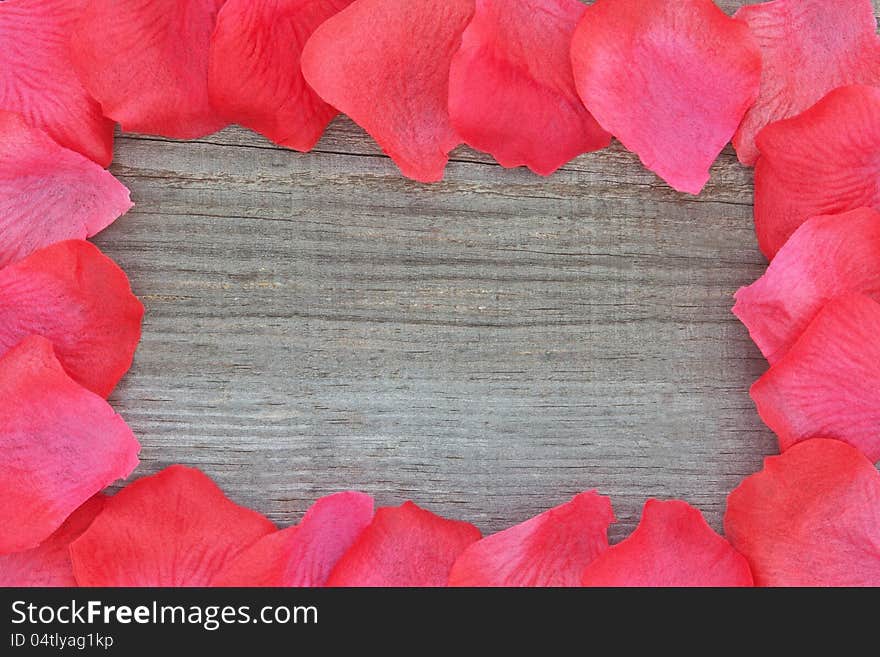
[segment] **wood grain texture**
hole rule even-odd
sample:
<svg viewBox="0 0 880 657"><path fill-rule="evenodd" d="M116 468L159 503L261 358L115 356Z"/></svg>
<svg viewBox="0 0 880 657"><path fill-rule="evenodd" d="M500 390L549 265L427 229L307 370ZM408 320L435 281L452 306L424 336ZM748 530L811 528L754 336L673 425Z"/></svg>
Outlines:
<svg viewBox="0 0 880 657"><path fill-rule="evenodd" d="M474 522L485 532L497 531L593 487L612 497L619 521L611 535L617 541L634 527L646 497L682 498L700 507L718 529L727 493L775 450L775 440L756 415L747 389L767 366L730 310L734 291L761 275L765 265L753 238L751 171L740 166L729 148L718 161L706 191L698 198L675 193L619 147L581 157L550 178L502 168L466 147L456 151L443 183L428 186L406 181L360 129L341 117L312 154L293 154L237 127L189 144L133 134L119 137L113 172L132 189L136 208L94 241L125 268L147 309L143 339L132 370L111 399L143 443L141 475L179 461L203 468L238 502L262 511L281 524L295 522L316 497L342 489L363 489L385 506L411 498L436 512Z"/></svg>

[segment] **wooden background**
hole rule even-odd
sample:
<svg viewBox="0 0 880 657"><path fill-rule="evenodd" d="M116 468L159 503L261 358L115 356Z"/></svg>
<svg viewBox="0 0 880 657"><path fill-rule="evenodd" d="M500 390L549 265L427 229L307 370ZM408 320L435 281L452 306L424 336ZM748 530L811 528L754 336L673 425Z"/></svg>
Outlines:
<svg viewBox="0 0 880 657"><path fill-rule="evenodd" d="M346 488L370 492L382 506L412 499L438 513L474 522L485 532L498 531L593 487L611 497L620 522L611 531L617 541L634 527L646 497L682 498L700 507L713 527L720 528L726 494L775 450L775 440L757 416L747 390L767 366L730 310L734 291L760 277L765 265L753 238L751 171L739 166L731 148L722 153L706 191L698 198L674 192L619 147L581 157L548 179L498 166L488 157L462 147L454 153L444 183L428 186L406 181L359 127L340 117L312 154L293 154L237 127L188 144L132 134L120 137L112 171L131 189L137 207L94 241L125 268L147 309L143 339L133 368L111 399L143 443L141 475L178 462L202 467L237 502L253 507L283 525L295 522L316 497ZM721 2L729 14L742 3Z"/></svg>

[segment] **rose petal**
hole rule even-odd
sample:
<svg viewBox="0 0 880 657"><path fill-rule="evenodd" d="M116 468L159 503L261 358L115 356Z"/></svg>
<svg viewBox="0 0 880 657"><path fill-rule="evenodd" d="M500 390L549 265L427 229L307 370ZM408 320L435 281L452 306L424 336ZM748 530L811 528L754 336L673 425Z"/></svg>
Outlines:
<svg viewBox="0 0 880 657"><path fill-rule="evenodd" d="M218 11L225 0L128 0L122 5L116 0L88 0L73 34L71 45L71 58L85 88L100 102L105 114L121 124L125 131L155 134L173 138L190 139L213 133L226 125L209 103L207 79L210 40Z"/></svg>
<svg viewBox="0 0 880 657"><path fill-rule="evenodd" d="M749 329L752 338L771 364L777 362L790 348L825 304L833 298L851 292L861 292L880 301L880 213L863 208L845 214L815 217L802 224L777 254L764 275L753 284L738 291L733 311Z"/></svg>
<svg viewBox="0 0 880 657"><path fill-rule="evenodd" d="M91 244L83 241L69 241L59 243L36 252L25 259L0 270L0 356L29 334L38 334L50 339L54 344L58 358L72 378L93 392L106 397L129 368L140 337L144 308L131 291L127 277L119 267Z"/></svg>
<svg viewBox="0 0 880 657"><path fill-rule="evenodd" d="M72 543L70 548L75 577L80 586L207 586L241 551L275 530L271 522L260 514L232 503L212 481L198 470L176 465L130 484L108 501L104 510L82 536Z"/></svg>
<svg viewBox="0 0 880 657"><path fill-rule="evenodd" d="M68 376L55 356L51 342L39 336L30 336L0 358L0 553L17 552L34 548L55 532L68 516L91 497L114 481L128 476L138 464L139 444L125 423L102 398L81 387Z"/></svg>
<svg viewBox="0 0 880 657"><path fill-rule="evenodd" d="M315 146L329 122L338 114L337 110L323 101L307 84L300 69L299 60L302 49L314 30L327 19L350 4L353 0L228 0L219 13L212 41L209 68L209 94L214 108L225 119L252 129L279 144L300 151L309 151Z"/></svg>
<svg viewBox="0 0 880 657"><path fill-rule="evenodd" d="M26 256L34 250L66 239L91 237L105 228L132 207L127 189L109 173L83 156L60 146L41 131L27 126L18 114L0 111L0 232L3 236L0 246L0 267Z"/></svg>
<svg viewBox="0 0 880 657"><path fill-rule="evenodd" d="M755 224L759 244L766 257L772 258L796 229L805 221L814 216L840 213L864 207L880 210L880 88L861 86L848 86L833 91L811 108L796 117L776 122L763 129L756 138L761 154L755 172Z"/></svg>
<svg viewBox="0 0 880 657"><path fill-rule="evenodd" d="M474 11L474 0L409 0L404 3L394 0L359 0L328 20L315 31L303 51L301 60L303 75L321 98L346 114L365 129L394 161L405 176L424 182L441 180L450 151L462 141L450 123L448 111L450 63L461 42L461 36Z"/></svg>
<svg viewBox="0 0 880 657"><path fill-rule="evenodd" d="M599 0L585 11L573 38L572 55L576 85L583 102L602 127L612 133L650 169L679 191L698 193L709 179L709 168L735 132L745 112L758 96L761 65L760 54L745 25L728 17L710 0Z"/></svg>
<svg viewBox="0 0 880 657"><path fill-rule="evenodd" d="M369 496L355 491L331 495L320 499L306 512L300 524L268 535L240 553L214 580L214 586L307 587L324 586L331 571L341 557L370 523L373 517L373 499Z"/></svg>
<svg viewBox="0 0 880 657"><path fill-rule="evenodd" d="M0 84L0 109L21 114L29 126L46 131L56 142L93 160L103 167L109 166L112 159L113 135L113 122L104 117L99 103L89 95L74 72L69 51L69 43L74 24L88 0L6 0L0 4ZM0 138L0 148L6 149L5 136Z"/></svg>
<svg viewBox="0 0 880 657"><path fill-rule="evenodd" d="M776 0L740 8L734 17L747 23L762 53L763 66L760 93L756 103L747 113L733 140L740 161L748 165L754 165L760 154L754 140L762 128L773 122L794 116L806 110L835 88L853 84L880 85L880 40L876 33L877 25L871 0Z"/></svg>
<svg viewBox="0 0 880 657"><path fill-rule="evenodd" d="M752 586L753 582L748 563L727 541L712 530L698 510L681 501L660 501L651 499L646 502L640 523L630 536L597 557L583 572L583 585L598 587L727 587Z"/></svg>
<svg viewBox="0 0 880 657"><path fill-rule="evenodd" d="M856 450L838 441L822 439L813 439L796 445L780 456L766 458L763 471L747 478L729 497L724 522L726 534L732 543L749 561L757 586L880 586L880 473Z"/></svg>
<svg viewBox="0 0 880 657"><path fill-rule="evenodd" d="M587 492L574 497L570 502L556 507L520 524L485 538L471 545L459 556L452 569L449 582L450 586L494 587L551 586L580 586L583 569L608 547L607 528L615 520L609 499L594 492Z"/></svg>
<svg viewBox="0 0 880 657"><path fill-rule="evenodd" d="M440 587L446 585L453 564L466 547L480 539L480 530L468 523L444 519L417 506L410 501L399 507L378 508L373 521L338 562L328 578L327 586L394 587Z"/></svg>
<svg viewBox="0 0 880 657"><path fill-rule="evenodd" d="M782 359L776 362L765 375L752 386L751 395L764 422L777 434L782 452L798 441L816 437L835 438L858 448L872 461L880 460L880 304L861 294L851 294L836 299L826 305Z"/></svg>
<svg viewBox="0 0 880 657"><path fill-rule="evenodd" d="M538 174L548 175L578 155L607 147L611 139L584 107L577 94L571 69L570 46L574 30L586 7L576 0L476 0L476 13L462 36L461 48L451 62L449 104L452 125L468 145L492 155L504 167L527 166Z"/></svg>
<svg viewBox="0 0 880 657"><path fill-rule="evenodd" d="M38 546L29 550L0 556L0 587L71 587L76 586L69 554L69 545L85 531L103 508L106 499L104 495L98 494L87 501L69 516L60 528Z"/></svg>

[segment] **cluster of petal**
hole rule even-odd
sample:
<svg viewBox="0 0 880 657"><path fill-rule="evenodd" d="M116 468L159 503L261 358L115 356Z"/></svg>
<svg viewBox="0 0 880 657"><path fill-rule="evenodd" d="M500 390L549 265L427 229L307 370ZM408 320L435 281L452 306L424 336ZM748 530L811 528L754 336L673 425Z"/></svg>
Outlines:
<svg viewBox="0 0 880 657"><path fill-rule="evenodd" d="M356 492L343 492L321 498L309 509L299 524L267 535L239 554L212 582L216 586L303 587L319 587L325 585L330 573L343 555L371 522L373 517L373 501L370 496Z"/></svg>
<svg viewBox="0 0 880 657"><path fill-rule="evenodd" d="M767 373L752 386L751 395L764 422L778 435L781 451L798 442L815 437L835 438L858 448L872 461L880 460L880 341L880 304L865 295L855 293L835 299L826 305L787 353L769 369Z"/></svg>
<svg viewBox="0 0 880 657"><path fill-rule="evenodd" d="M814 439L796 445L781 455L765 459L764 470L747 478L729 497L724 522L726 535L733 545L749 561L757 586L880 586L880 473L861 453L841 442L827 439Z"/></svg>
<svg viewBox="0 0 880 657"><path fill-rule="evenodd" d="M58 144L42 131L27 125L21 115L0 110L0 249L0 267L26 256L34 250L67 239L82 239L96 235L132 207L127 189L107 171L85 157Z"/></svg>
<svg viewBox="0 0 880 657"><path fill-rule="evenodd" d="M838 88L831 92L811 108L792 118L771 123L758 134L757 142L761 155L755 170L755 224L759 245L767 258L773 258L798 227L805 221L815 216L840 213L864 207L880 210L880 88L857 85Z"/></svg>
<svg viewBox="0 0 880 657"><path fill-rule="evenodd" d="M856 84L880 86L880 40L871 0L775 0L741 7L734 16L748 25L762 55L761 87L757 101L747 113L733 140L740 162L749 165L754 165L760 155L754 138L769 123L792 117L806 110L836 88Z"/></svg>
<svg viewBox="0 0 880 657"><path fill-rule="evenodd" d="M208 90L208 68L210 41L218 12L225 0L125 0L86 0L73 32L70 55L83 86L101 104L104 114L120 124L124 130L185 139L194 138L215 132L225 125L210 104Z"/></svg>
<svg viewBox="0 0 880 657"><path fill-rule="evenodd" d="M582 584L586 586L603 587L728 587L752 586L753 580L748 563L729 543L710 528L699 511L682 501L659 501L651 499L646 503L640 523L634 532L622 542L610 548L589 565L583 573Z"/></svg>
<svg viewBox="0 0 880 657"><path fill-rule="evenodd" d="M738 290L733 311L748 328L753 340L771 364L783 357L825 304L837 297L853 292L860 292L880 301L880 213L864 207L844 214L815 217L802 224L777 254L764 275L753 284Z"/></svg>
<svg viewBox="0 0 880 657"><path fill-rule="evenodd" d="M457 559L452 569L449 581L450 586L518 586L580 586L584 568L608 548L607 529L615 520L609 499L594 492L584 492L567 503L554 508L511 528L489 536L469 546Z"/></svg>
<svg viewBox="0 0 880 657"><path fill-rule="evenodd" d="M79 385L69 377L56 357L51 343L38 335L23 340L0 359L0 553L17 552L34 548L51 536L73 512L87 500L113 482L129 475L138 464L139 444L125 423L102 398Z"/></svg>
<svg viewBox="0 0 880 657"><path fill-rule="evenodd" d="M574 35L571 50L576 87L584 104L602 127L612 133L648 167L678 191L698 194L709 179L709 168L733 136L744 115L758 96L762 60L745 24L727 17L711 0L600 0L586 9Z"/></svg>
<svg viewBox="0 0 880 657"><path fill-rule="evenodd" d="M99 395L107 397L130 366L141 334L141 325L144 309L132 292L126 275L116 264L87 241L73 240L59 243L35 252L23 260L0 270L0 354L15 346L20 340L32 334L38 334L52 341L58 358L69 375L80 384Z"/></svg>
<svg viewBox="0 0 880 657"><path fill-rule="evenodd" d="M80 153L103 167L109 166L112 158L113 123L103 115L101 106L85 89L74 71L70 55L69 44L75 25L88 0L5 0L0 7L0 109L21 114L27 125L44 131L61 146ZM0 135L0 143L7 139Z"/></svg>
<svg viewBox="0 0 880 657"><path fill-rule="evenodd" d="M449 152L462 141L451 124L449 113L449 79L451 62L461 43L461 37L474 12L474 0L358 0L316 28L302 53L301 64L305 79L324 101L343 112L367 131L394 161L405 176L425 183L442 180Z"/></svg>
<svg viewBox="0 0 880 657"><path fill-rule="evenodd" d="M573 32L586 8L579 0L476 0L476 11L462 37L461 46L452 61L449 86L449 108L452 124L465 143L492 156L504 167L527 166L538 174L548 175L578 155L609 146L611 136L601 128L580 101L575 87L570 58L570 46Z"/></svg>
<svg viewBox="0 0 880 657"><path fill-rule="evenodd" d="M880 445L880 44L871 0L779 0L742 8L732 20L710 0L598 0L589 7L576 0L89 0L8 0L0 5L0 399L0 585L91 586L652 586L880 585ZM741 162L755 165L755 222L759 245L772 262L763 278L738 292L735 310L772 367L750 390L762 419L777 433L782 453L730 494L723 539L686 502L649 500L633 535L609 548L606 532L614 517L609 500L592 491L486 539L469 523L442 518L411 503L374 510L372 497L351 491L319 499L297 525L280 531L264 516L232 503L208 477L194 469L175 465L105 498L99 491L134 470L140 445L105 400L131 365L144 311L120 268L83 239L99 232L132 207L127 190L103 168L111 161L113 121L130 130L186 139L202 136L236 121L291 149L310 150L339 109L368 131L407 177L426 182L441 180L451 150L463 141L494 156L500 164L549 174L581 153L602 148L615 136L676 190L698 194L722 148L732 136Z"/></svg>

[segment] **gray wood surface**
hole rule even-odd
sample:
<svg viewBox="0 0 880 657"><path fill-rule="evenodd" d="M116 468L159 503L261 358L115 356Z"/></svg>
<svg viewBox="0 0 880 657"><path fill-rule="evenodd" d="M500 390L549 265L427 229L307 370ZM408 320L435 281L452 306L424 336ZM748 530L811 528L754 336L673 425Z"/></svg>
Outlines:
<svg viewBox="0 0 880 657"><path fill-rule="evenodd" d="M463 147L455 152L444 183L428 186L406 181L358 127L341 117L312 154L289 153L237 127L189 144L136 135L120 136L113 171L132 191L137 207L94 241L125 268L147 309L143 339L132 370L111 399L143 442L141 475L180 461L203 468L237 501L264 512L281 524L293 523L316 497L342 489L363 489L384 505L412 499L436 512L476 523L485 533L502 529L591 488L611 496L619 522L611 533L616 541L633 528L646 497L682 498L700 507L712 525L720 529L726 494L775 450L775 440L755 414L747 389L767 366L730 310L734 291L758 277L765 266L753 236L751 171L739 166L731 149L724 152L703 195L697 198L673 192L619 147L581 157L548 179L496 166L491 159Z"/></svg>

